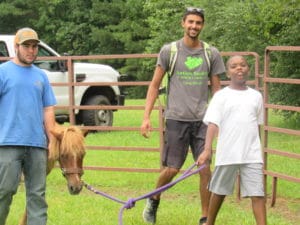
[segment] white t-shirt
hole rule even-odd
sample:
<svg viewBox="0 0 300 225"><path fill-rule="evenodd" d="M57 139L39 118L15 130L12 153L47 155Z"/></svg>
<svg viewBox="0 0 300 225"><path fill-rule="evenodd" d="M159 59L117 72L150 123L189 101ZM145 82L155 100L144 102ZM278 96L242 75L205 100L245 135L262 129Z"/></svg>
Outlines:
<svg viewBox="0 0 300 225"><path fill-rule="evenodd" d="M263 104L262 95L257 91L248 87L247 90L236 90L226 87L215 93L209 105L203 121L207 124L211 122L217 125L219 129L216 152L216 159L215 164L216 166L233 164L254 163L263 163L261 145L259 134L259 124L263 124Z"/></svg>

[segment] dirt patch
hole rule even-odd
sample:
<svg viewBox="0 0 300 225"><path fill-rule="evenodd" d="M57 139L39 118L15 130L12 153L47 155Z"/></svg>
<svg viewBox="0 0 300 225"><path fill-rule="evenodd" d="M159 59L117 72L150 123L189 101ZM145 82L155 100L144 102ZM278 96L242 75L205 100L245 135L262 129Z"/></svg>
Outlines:
<svg viewBox="0 0 300 225"><path fill-rule="evenodd" d="M275 206L271 208L271 198L269 197L268 196L266 205L267 207L267 214L279 215L285 219L290 225L299 225L300 217L300 199L289 199L277 197L276 200ZM241 199L240 201L235 197L231 196L227 198L226 197L226 201L231 204L237 204L245 210L247 210L252 211L251 205L251 201L248 199Z"/></svg>
<svg viewBox="0 0 300 225"><path fill-rule="evenodd" d="M273 212L275 214L279 214L292 224L297 225L300 223L300 199L288 199L276 197L276 202L274 207L270 207L271 201L271 199L268 199L267 208L269 212Z"/></svg>

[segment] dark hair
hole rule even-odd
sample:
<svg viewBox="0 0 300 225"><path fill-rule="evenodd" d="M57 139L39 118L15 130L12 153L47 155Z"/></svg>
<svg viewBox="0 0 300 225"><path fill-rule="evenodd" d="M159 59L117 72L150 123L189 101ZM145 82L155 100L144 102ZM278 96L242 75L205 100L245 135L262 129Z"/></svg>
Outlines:
<svg viewBox="0 0 300 225"><path fill-rule="evenodd" d="M226 63L226 69L228 69L231 62L233 58L240 58L244 60L248 67L249 67L248 61L247 60L244 56L240 55L233 55L231 56L230 56Z"/></svg>
<svg viewBox="0 0 300 225"><path fill-rule="evenodd" d="M203 23L205 19L204 16L204 10L200 8L191 7L187 7L183 16L183 20L185 20L188 15L192 15L191 14L200 16L203 19Z"/></svg>

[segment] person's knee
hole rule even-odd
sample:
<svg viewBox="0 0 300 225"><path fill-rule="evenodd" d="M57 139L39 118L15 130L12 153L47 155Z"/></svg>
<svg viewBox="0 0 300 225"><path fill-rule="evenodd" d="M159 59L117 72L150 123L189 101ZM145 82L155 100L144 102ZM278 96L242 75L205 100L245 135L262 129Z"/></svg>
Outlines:
<svg viewBox="0 0 300 225"><path fill-rule="evenodd" d="M2 199L8 196L12 196L16 194L17 193L18 185L18 181L16 180L17 181L5 182L2 186L1 184L0 191L0 199Z"/></svg>
<svg viewBox="0 0 300 225"><path fill-rule="evenodd" d="M199 173L201 178L203 178L210 179L211 175L211 171L209 166L204 167L202 170L201 169Z"/></svg>
<svg viewBox="0 0 300 225"><path fill-rule="evenodd" d="M254 196L252 197L251 198L251 199L254 204L265 204L265 197L261 196Z"/></svg>
<svg viewBox="0 0 300 225"><path fill-rule="evenodd" d="M169 177L173 177L177 175L179 171L179 169L174 168L166 167L164 170L165 175Z"/></svg>

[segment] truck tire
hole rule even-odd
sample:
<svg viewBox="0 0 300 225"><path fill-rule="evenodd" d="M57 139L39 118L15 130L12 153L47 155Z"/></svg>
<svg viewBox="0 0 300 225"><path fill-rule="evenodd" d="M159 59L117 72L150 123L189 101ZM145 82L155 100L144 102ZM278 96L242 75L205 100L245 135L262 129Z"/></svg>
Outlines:
<svg viewBox="0 0 300 225"><path fill-rule="evenodd" d="M83 110L82 113L82 121L85 126L112 126L113 122L113 110L100 109L98 110ZM109 99L106 97L102 95L97 95L91 97L86 101L84 105L111 105Z"/></svg>

